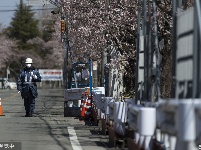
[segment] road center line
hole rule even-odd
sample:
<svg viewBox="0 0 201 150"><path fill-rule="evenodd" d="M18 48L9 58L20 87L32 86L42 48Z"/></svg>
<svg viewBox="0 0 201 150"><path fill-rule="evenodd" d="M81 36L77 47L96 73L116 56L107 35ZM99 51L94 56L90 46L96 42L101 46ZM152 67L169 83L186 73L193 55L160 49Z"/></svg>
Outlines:
<svg viewBox="0 0 201 150"><path fill-rule="evenodd" d="M18 93L14 93L16 94L12 94L11 96L7 97L4 99L2 100L6 100L11 99L18 95Z"/></svg>
<svg viewBox="0 0 201 150"><path fill-rule="evenodd" d="M68 130L70 140L73 150L83 150L77 138L76 133L74 129L74 127L69 127L67 128Z"/></svg>

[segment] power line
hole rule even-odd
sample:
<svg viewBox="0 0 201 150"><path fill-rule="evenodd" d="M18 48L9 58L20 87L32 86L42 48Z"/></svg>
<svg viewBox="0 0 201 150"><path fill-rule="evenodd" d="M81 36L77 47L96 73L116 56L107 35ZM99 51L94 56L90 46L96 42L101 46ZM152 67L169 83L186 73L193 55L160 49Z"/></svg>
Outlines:
<svg viewBox="0 0 201 150"><path fill-rule="evenodd" d="M16 8L18 6L1 6L0 4L0 7L6 7L4 8L9 7L15 7ZM34 5L34 7L43 7L45 6L39 5Z"/></svg>
<svg viewBox="0 0 201 150"><path fill-rule="evenodd" d="M1 7L17 7L15 6L0 6Z"/></svg>
<svg viewBox="0 0 201 150"><path fill-rule="evenodd" d="M4 10L0 10L0 12L7 12L16 11L16 9L8 9L6 10L5 8ZM55 7L53 8L42 8L34 9L30 9L34 11L35 10L44 10L51 9L55 9ZM24 11L26 11L25 9Z"/></svg>

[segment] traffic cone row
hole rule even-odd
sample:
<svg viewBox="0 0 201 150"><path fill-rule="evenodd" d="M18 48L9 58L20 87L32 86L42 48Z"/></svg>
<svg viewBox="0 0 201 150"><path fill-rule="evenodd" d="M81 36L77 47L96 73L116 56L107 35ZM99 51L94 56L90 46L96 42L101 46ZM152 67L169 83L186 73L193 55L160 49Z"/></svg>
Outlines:
<svg viewBox="0 0 201 150"><path fill-rule="evenodd" d="M83 94L82 95L82 99L80 107L80 113L81 119L87 119L91 118L91 114L92 116L91 111L91 97L92 96L88 95L88 91L87 91Z"/></svg>

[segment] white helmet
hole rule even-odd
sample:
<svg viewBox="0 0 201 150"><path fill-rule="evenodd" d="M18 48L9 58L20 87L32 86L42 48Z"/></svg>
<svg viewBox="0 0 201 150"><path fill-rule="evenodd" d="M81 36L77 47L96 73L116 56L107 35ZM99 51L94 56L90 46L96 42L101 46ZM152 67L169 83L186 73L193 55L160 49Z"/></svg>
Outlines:
<svg viewBox="0 0 201 150"><path fill-rule="evenodd" d="M32 64L33 63L31 58L27 58L25 62L27 64Z"/></svg>

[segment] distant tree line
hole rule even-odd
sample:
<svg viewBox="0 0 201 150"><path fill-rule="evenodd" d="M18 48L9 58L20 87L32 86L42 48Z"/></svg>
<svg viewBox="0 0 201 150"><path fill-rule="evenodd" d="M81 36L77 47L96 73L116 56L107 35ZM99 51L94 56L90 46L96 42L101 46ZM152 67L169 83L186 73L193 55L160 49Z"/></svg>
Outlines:
<svg viewBox="0 0 201 150"><path fill-rule="evenodd" d="M0 45L1 56L0 63L0 75L5 77L6 72L6 68L9 67L13 76L16 77L19 72L24 66L24 62L27 57L32 57L35 67L40 68L62 68L63 62L63 58L62 45L61 41L59 37L54 35L56 31L55 27L55 19L50 16L46 19L46 23L42 25L42 30L39 25L39 20L34 18L34 13L31 6L28 6L23 3L23 0L20 0L20 2L17 6L13 17L9 27L5 28L1 28L0 35L1 42Z"/></svg>

